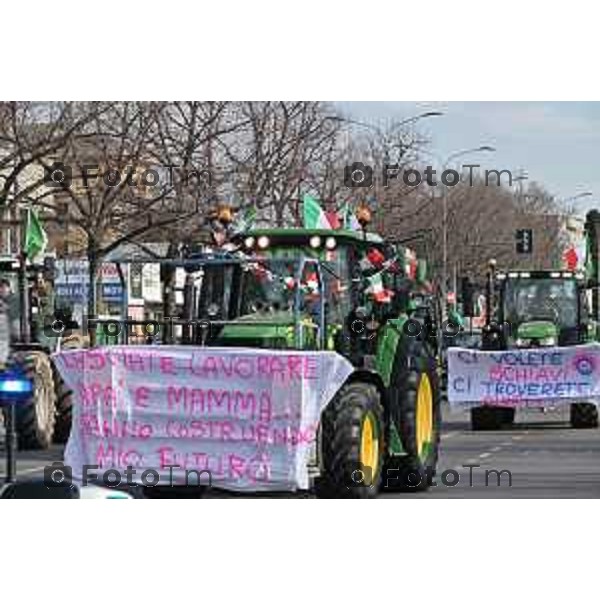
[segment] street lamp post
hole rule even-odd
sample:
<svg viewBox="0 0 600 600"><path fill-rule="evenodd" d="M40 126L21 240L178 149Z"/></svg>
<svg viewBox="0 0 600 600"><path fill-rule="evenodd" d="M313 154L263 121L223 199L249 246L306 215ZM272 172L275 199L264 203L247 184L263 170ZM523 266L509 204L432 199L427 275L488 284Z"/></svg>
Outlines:
<svg viewBox="0 0 600 600"><path fill-rule="evenodd" d="M447 290L448 268L448 192L447 185L444 185L442 192L442 283L441 287L442 299L442 308L443 320L447 319ZM445 171L452 160L465 155L477 152L494 152L496 149L488 145L481 146L455 152L448 156L444 162L442 171ZM456 294L456 287L454 291Z"/></svg>
<svg viewBox="0 0 600 600"><path fill-rule="evenodd" d="M566 198L562 200L562 204L567 208L567 203L571 203L575 201L583 198L592 196L594 194L590 191L585 191L577 194L573 196Z"/></svg>
<svg viewBox="0 0 600 600"><path fill-rule="evenodd" d="M384 141L385 151L385 159L387 164L389 161L389 138L402 127L410 123L413 123L426 118L445 115L440 111L427 111L417 115L404 119L394 124L391 130L386 132L380 127L376 125L362 121L356 120L349 118L338 116L325 117L327 120L346 123L368 129L372 131Z"/></svg>
<svg viewBox="0 0 600 600"><path fill-rule="evenodd" d="M517 183L518 185L517 194L518 208L519 212L523 210L523 182L527 180L528 176L522 172L514 178L513 177L512 184Z"/></svg>
<svg viewBox="0 0 600 600"><path fill-rule="evenodd" d="M326 117L327 120L342 122L372 130L380 137L385 138L394 133L401 127L410 123L426 118L437 116L442 116L445 114L440 111L429 111L404 119L395 124L394 125L391 131L386 134L381 127L371 123L340 116L336 116Z"/></svg>

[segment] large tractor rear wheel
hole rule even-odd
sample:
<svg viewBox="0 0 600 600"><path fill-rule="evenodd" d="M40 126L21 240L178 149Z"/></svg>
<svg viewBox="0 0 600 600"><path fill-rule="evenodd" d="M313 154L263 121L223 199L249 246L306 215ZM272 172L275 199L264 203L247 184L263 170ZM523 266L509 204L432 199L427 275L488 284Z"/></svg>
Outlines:
<svg viewBox="0 0 600 600"><path fill-rule="evenodd" d="M46 449L50 447L53 437L55 425L55 398L53 374L50 358L43 352L37 351L15 353L15 360L22 365L28 378L33 383L33 395L27 400L16 405L16 426L19 449Z"/></svg>
<svg viewBox="0 0 600 600"><path fill-rule="evenodd" d="M394 367L390 392L390 405L394 421L399 424L398 428L403 448L407 456L389 457L386 462L383 485L386 490L423 491L431 486L438 458L441 421L440 388L436 360L429 345L419 340L407 339L399 350Z"/></svg>
<svg viewBox="0 0 600 600"><path fill-rule="evenodd" d="M55 443L63 444L67 442L70 434L72 419L72 391L66 385L59 373L55 369L54 374L54 383L56 399L56 419L53 439Z"/></svg>
<svg viewBox="0 0 600 600"><path fill-rule="evenodd" d="M471 409L471 427L473 431L486 430L495 430L500 429L504 426L510 426L514 423L515 415L515 408L509 407L485 406L480 406Z"/></svg>
<svg viewBox="0 0 600 600"><path fill-rule="evenodd" d="M570 405L570 422L572 427L581 429L590 428L598 428L598 409L595 404L589 403L574 403Z"/></svg>
<svg viewBox="0 0 600 600"><path fill-rule="evenodd" d="M322 472L316 483L315 489L317 496L327 498L371 498L377 495L380 483L383 463L384 429L383 412L379 392L374 385L363 382L353 382L344 386L324 411L321 424Z"/></svg>

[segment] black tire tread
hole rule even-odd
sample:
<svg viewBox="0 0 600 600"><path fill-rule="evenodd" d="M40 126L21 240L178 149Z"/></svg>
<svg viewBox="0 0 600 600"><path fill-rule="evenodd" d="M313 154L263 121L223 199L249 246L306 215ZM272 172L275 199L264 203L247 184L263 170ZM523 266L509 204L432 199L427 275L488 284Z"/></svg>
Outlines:
<svg viewBox="0 0 600 600"><path fill-rule="evenodd" d="M590 429L598 427L598 409L596 405L592 403L574 403L570 405L570 422L572 427L578 429Z"/></svg>
<svg viewBox="0 0 600 600"><path fill-rule="evenodd" d="M399 491L414 492L425 491L430 486L431 478L426 476L427 471L434 475L439 454L441 419L441 390L438 366L430 346L422 341L407 339L399 351L394 368L391 395L391 403L395 403L399 414L399 433L406 455L401 457L388 457L385 466L387 476L384 487L388 491ZM418 454L416 443L416 418L417 394L422 372L427 373L432 388L433 404L433 431L432 449L424 464ZM416 480L407 479L413 472L419 476L419 484L410 484Z"/></svg>
<svg viewBox="0 0 600 600"><path fill-rule="evenodd" d="M29 380L33 382L34 392L30 399L17 405L16 416L16 427L18 438L18 446L20 450L33 449L33 450L49 448L52 442L55 422L55 398L53 374L51 362L47 354L41 351L15 352L14 359L22 365ZM49 409L50 418L45 427L41 427L37 420L35 404L42 399L40 389L45 388L45 393L49 395L47 402L52 405Z"/></svg>
<svg viewBox="0 0 600 600"><path fill-rule="evenodd" d="M325 410L321 421L322 457L323 466L321 476L316 482L315 489L317 496L329 498L370 498L377 495L382 470L381 466L383 450L383 433L384 429L383 410L377 388L369 383L356 381L347 384L341 389ZM373 485L352 487L348 485L352 469L356 466L360 457L360 431L363 415L367 410L372 412L376 419L380 438L380 456L378 473L375 474Z"/></svg>
<svg viewBox="0 0 600 600"><path fill-rule="evenodd" d="M515 413L515 409L511 407L485 406L479 406L471 409L470 415L471 419L471 429L474 431L488 431L501 429L504 426L509 426L514 423Z"/></svg>

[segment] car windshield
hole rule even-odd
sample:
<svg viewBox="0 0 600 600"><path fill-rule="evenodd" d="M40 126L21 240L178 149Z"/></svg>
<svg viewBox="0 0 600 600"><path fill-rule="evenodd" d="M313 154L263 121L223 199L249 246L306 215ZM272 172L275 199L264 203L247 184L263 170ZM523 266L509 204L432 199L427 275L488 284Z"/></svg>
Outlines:
<svg viewBox="0 0 600 600"><path fill-rule="evenodd" d="M539 321L550 321L562 327L576 327L578 318L578 288L575 280L559 278L554 279L516 278L506 280L504 294L504 317L509 323L518 325L524 322Z"/></svg>

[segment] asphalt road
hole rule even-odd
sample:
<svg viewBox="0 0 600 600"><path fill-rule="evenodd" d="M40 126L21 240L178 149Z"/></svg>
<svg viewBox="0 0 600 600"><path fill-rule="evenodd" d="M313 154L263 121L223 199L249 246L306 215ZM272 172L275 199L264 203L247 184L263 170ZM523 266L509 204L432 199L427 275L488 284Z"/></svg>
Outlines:
<svg viewBox="0 0 600 600"><path fill-rule="evenodd" d="M483 432L470 432L467 412L451 412L445 407L441 450L438 472L434 480L437 485L417 496L424 499L447 498L600 498L600 430L572 430L568 423L568 412L562 409L544 413L538 411L518 412L516 423L512 428L499 431ZM18 474L24 477L42 475L44 467L62 458L62 446L56 446L48 451L33 451L18 453ZM402 498L416 498L415 494L385 494L380 497L385 499ZM4 473L4 451L0 448L0 475ZM220 497L234 495L212 491L211 496ZM499 477L494 471L510 470L510 480L506 472Z"/></svg>

